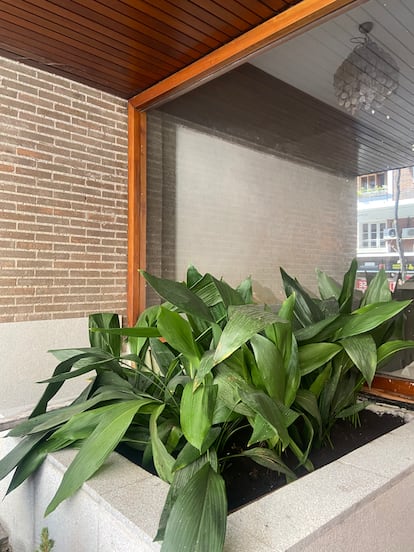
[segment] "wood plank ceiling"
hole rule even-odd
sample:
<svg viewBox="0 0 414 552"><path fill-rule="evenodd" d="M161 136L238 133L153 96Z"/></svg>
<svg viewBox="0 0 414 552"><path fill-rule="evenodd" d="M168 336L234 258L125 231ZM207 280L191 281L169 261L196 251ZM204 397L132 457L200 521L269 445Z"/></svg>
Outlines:
<svg viewBox="0 0 414 552"><path fill-rule="evenodd" d="M92 86L123 98L130 98L286 9L302 0L93 0L0 0L0 55L20 61Z"/></svg>

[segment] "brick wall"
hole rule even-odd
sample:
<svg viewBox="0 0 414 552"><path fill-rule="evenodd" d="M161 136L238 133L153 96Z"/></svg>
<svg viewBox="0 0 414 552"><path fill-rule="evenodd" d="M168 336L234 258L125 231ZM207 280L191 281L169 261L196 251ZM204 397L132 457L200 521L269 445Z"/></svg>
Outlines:
<svg viewBox="0 0 414 552"><path fill-rule="evenodd" d="M126 305L127 222L127 108L125 101L80 84L7 60L0 58L0 322L82 317L94 311L112 311L124 313Z"/></svg>

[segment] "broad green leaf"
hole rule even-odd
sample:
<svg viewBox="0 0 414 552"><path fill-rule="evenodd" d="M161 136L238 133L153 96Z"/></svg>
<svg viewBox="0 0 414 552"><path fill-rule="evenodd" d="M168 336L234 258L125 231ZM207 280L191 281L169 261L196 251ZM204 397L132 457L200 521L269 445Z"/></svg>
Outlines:
<svg viewBox="0 0 414 552"><path fill-rule="evenodd" d="M271 425L277 432L285 449L289 445L290 439L287 429L295 420L299 415L282 404L277 402L264 393L259 391L247 393L241 389L240 394L241 400L250 408L263 417L265 421Z"/></svg>
<svg viewBox="0 0 414 552"><path fill-rule="evenodd" d="M193 390L193 383L189 382L185 387L182 395L180 407L180 421L182 430L187 440L196 448L200 450L211 428L214 410L218 389L216 385L204 385L200 386L195 390Z"/></svg>
<svg viewBox="0 0 414 552"><path fill-rule="evenodd" d="M348 320L344 325L337 333L337 337L338 339L349 337L368 332L379 326L392 318L404 310L412 301L408 300L406 301L394 301L386 303L383 302L370 304L354 311Z"/></svg>
<svg viewBox="0 0 414 552"><path fill-rule="evenodd" d="M233 289L229 284L222 280L218 280L212 276L214 282L217 288L221 298L225 306L228 307L231 305L241 305L246 304L244 300L237 290Z"/></svg>
<svg viewBox="0 0 414 552"><path fill-rule="evenodd" d="M370 401L363 401L352 405L348 407L336 414L336 418L340 419L344 419L350 417L351 417L363 410L370 404Z"/></svg>
<svg viewBox="0 0 414 552"><path fill-rule="evenodd" d="M176 356L166 343L164 343L160 340L155 338L150 338L150 348L151 354L155 360L158 368L163 375L167 375L169 368L176 358Z"/></svg>
<svg viewBox="0 0 414 552"><path fill-rule="evenodd" d="M305 290L296 279L291 278L284 270L282 267L280 270L286 295L288 298L294 291L296 296L294 311L296 318L301 326L305 327L323 319L323 315L316 302Z"/></svg>
<svg viewBox="0 0 414 552"><path fill-rule="evenodd" d="M320 395L319 404L319 408L321 415L322 420L324 425L329 424L330 417L333 410L333 403L336 392L340 381L341 375L341 366L333 366L330 375L325 384Z"/></svg>
<svg viewBox="0 0 414 552"><path fill-rule="evenodd" d="M187 288L185 284L169 280L156 277L144 271L140 271L146 280L151 286L162 298L171 303L180 310L191 315L210 322L214 321L212 316L207 306L194 292Z"/></svg>
<svg viewBox="0 0 414 552"><path fill-rule="evenodd" d="M248 341L252 336L261 331L267 326L276 322L285 322L276 315L256 305L242 305L240 306L233 306L229 307L229 320L223 331L218 344L214 358L214 363L218 364L227 358L242 345Z"/></svg>
<svg viewBox="0 0 414 552"><path fill-rule="evenodd" d="M110 353L115 357L119 357L121 350L121 338L117 335L111 335L106 333L98 334L89 331L89 338L91 347L96 347ZM96 328L108 329L111 328L120 328L119 315L114 313L96 313L89 316L89 330Z"/></svg>
<svg viewBox="0 0 414 552"><path fill-rule="evenodd" d="M172 347L187 357L192 364L198 365L201 355L193 336L190 324L179 314L161 307L158 319L158 328L161 334Z"/></svg>
<svg viewBox="0 0 414 552"><path fill-rule="evenodd" d="M200 452L193 448L193 450L197 452L197 454L192 462L175 471L174 474L173 480L169 488L168 494L161 514L157 533L153 541L162 541L164 538L166 526L173 506L177 498L185 486L193 476L196 473L207 463L210 461L212 465L217 464L217 457L215 452L212 448L207 458L207 454L200 455ZM184 448L191 446L188 442Z"/></svg>
<svg viewBox="0 0 414 552"><path fill-rule="evenodd" d="M358 335L341 340L341 344L354 364L364 377L369 386L371 385L375 372L377 364L377 351L374 339L369 335Z"/></svg>
<svg viewBox="0 0 414 552"><path fill-rule="evenodd" d="M253 430L248 442L247 446L249 447L254 444L267 441L271 439L275 442L279 441L279 435L275 428L266 421L260 414L256 413L254 418L249 418L250 426L251 424Z"/></svg>
<svg viewBox="0 0 414 552"><path fill-rule="evenodd" d="M353 299L355 286L355 282L358 265L357 260L353 259L351 263L350 268L344 276L342 288L339 298L340 313L351 313L353 306Z"/></svg>
<svg viewBox="0 0 414 552"><path fill-rule="evenodd" d="M157 423L158 418L165 408L165 404L162 404L155 408L150 417L150 422L149 426L150 430L151 442L154 465L160 478L169 483L171 483L173 478L172 470L175 460L168 452L164 444L159 437Z"/></svg>
<svg viewBox="0 0 414 552"><path fill-rule="evenodd" d="M60 360L63 360L57 366L54 371L52 377L69 373L71 371L72 367L79 359L88 357L98 351L102 354L105 354L98 349L91 350L87 349L68 350L53 351L49 351ZM32 418L46 412L48 403L57 393L63 385L64 381L57 382L48 384L46 388L30 416Z"/></svg>
<svg viewBox="0 0 414 552"><path fill-rule="evenodd" d="M310 392L314 394L316 398L320 398L319 397L326 382L329 378L331 374L332 368L331 363L328 363L325 367L322 372L318 374L318 375L309 388Z"/></svg>
<svg viewBox="0 0 414 552"><path fill-rule="evenodd" d="M295 474L281 459L274 451L266 448L260 447L256 447L244 451L234 456L238 456L251 458L253 460L258 464L267 468L273 471L276 471L285 475L288 476L289 480L293 480L297 478Z"/></svg>
<svg viewBox="0 0 414 552"><path fill-rule="evenodd" d="M63 382L69 379L74 379L72 378L78 377L87 373L94 370L105 367L111 359L106 358L102 360L83 362L84 365L81 367L70 371L66 371L56 375L53 375L51 378L37 382L42 384L45 383L54 383ZM86 361L87 359L83 359Z"/></svg>
<svg viewBox="0 0 414 552"><path fill-rule="evenodd" d="M285 391L284 404L289 407L292 405L295 399L297 391L300 385L301 379L299 364L298 346L296 340L293 335L291 341L291 352L289 357L289 361L287 367L286 386Z"/></svg>
<svg viewBox="0 0 414 552"><path fill-rule="evenodd" d="M304 389L298 389L295 400L295 406L301 408L299 409L303 411L312 416L316 421L318 425L319 432L323 431L322 430L322 421L318 405L317 399L314 393L308 390Z"/></svg>
<svg viewBox="0 0 414 552"><path fill-rule="evenodd" d="M202 279L203 275L192 265L190 265L187 270L187 280L186 278L187 287L190 288L198 282L198 281Z"/></svg>
<svg viewBox="0 0 414 552"><path fill-rule="evenodd" d="M404 341L406 340L395 340L384 343L378 347L377 354L378 367L383 367L393 356L395 354L400 351L414 348L414 341L412 340Z"/></svg>
<svg viewBox="0 0 414 552"><path fill-rule="evenodd" d="M332 359L336 354L342 350L342 346L332 343L312 343L310 344L300 346L298 350L299 364L300 371L302 376L310 373L324 365Z"/></svg>
<svg viewBox="0 0 414 552"><path fill-rule="evenodd" d="M137 320L134 326L137 328L144 328L155 327L157 318L158 316L159 308L158 304L145 309L140 315ZM130 352L140 356L141 352L144 356L147 349L148 341L148 336L138 337L128 336L128 344Z"/></svg>
<svg viewBox="0 0 414 552"><path fill-rule="evenodd" d="M0 461L0 481L11 472L33 448L36 448L42 440L44 440L48 432L46 431L33 435L29 435L22 440L5 456Z"/></svg>
<svg viewBox="0 0 414 552"><path fill-rule="evenodd" d="M195 376L194 383L195 388L199 386L202 382L205 377L209 374L214 366L214 351L206 351L203 355L200 362L198 369Z"/></svg>
<svg viewBox="0 0 414 552"><path fill-rule="evenodd" d="M253 303L253 297L252 280L250 276L249 277L242 281L236 289L237 291L243 299L244 303L247 304Z"/></svg>
<svg viewBox="0 0 414 552"><path fill-rule="evenodd" d="M211 448L214 443L220 436L221 432L221 428L217 427L212 427L209 432L200 450L193 447L188 441L184 446L178 455L173 467L173 471L181 470L185 467L194 462L209 449Z"/></svg>
<svg viewBox="0 0 414 552"><path fill-rule="evenodd" d="M253 390L240 375L234 372L225 365L222 364L218 366L217 372L218 372L214 379L214 383L218 388L217 403L222 403L232 412L236 412L244 416L254 416L254 411L242 403L240 397L240 390L244 389L247 393Z"/></svg>
<svg viewBox="0 0 414 552"><path fill-rule="evenodd" d="M50 513L64 500L73 494L88 479L99 469L109 455L115 448L118 444L131 423L133 418L143 405L152 402L150 399L137 399L112 405L88 439L84 441L78 453L66 471L59 487L55 495L46 510L45 515Z"/></svg>
<svg viewBox="0 0 414 552"><path fill-rule="evenodd" d="M339 283L329 276L323 271L317 269L318 288L320 295L323 300L327 300L333 297L338 301L340 296L341 291L341 287Z"/></svg>
<svg viewBox="0 0 414 552"><path fill-rule="evenodd" d="M214 471L210 464L206 463L187 483L179 494L171 510L168 520L161 550L167 552L189 551L194 552L222 552L225 538L227 515L227 503L224 479Z"/></svg>
<svg viewBox="0 0 414 552"><path fill-rule="evenodd" d="M125 390L119 389L106 390L83 402L75 403L69 406L50 411L22 422L8 433L11 436L22 436L31 433L43 432L43 431L56 428L59 425L65 422L74 415L89 409L102 402L109 401L124 400L134 398L134 394Z"/></svg>
<svg viewBox="0 0 414 552"><path fill-rule="evenodd" d="M283 364L283 360L279 351L272 341L261 335L257 334L250 339L261 380L263 383L268 394L273 398L283 401L285 393L285 372Z"/></svg>
<svg viewBox="0 0 414 552"><path fill-rule="evenodd" d="M338 329L342 327L346 318L344 316L334 315L309 326L295 330L295 336L298 342L315 341L321 341L328 340L335 335Z"/></svg>
<svg viewBox="0 0 414 552"><path fill-rule="evenodd" d="M369 285L362 299L360 307L362 307L369 304L383 302L388 302L392 300L392 296L391 292L389 288L388 278L383 268L375 276Z"/></svg>

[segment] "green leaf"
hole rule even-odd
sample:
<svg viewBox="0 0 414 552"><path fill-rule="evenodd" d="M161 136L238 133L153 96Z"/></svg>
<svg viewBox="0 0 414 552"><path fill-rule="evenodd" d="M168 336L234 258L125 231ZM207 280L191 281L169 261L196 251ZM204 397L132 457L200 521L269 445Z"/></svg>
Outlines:
<svg viewBox="0 0 414 552"><path fill-rule="evenodd" d="M104 391L85 401L73 404L69 406L50 411L22 422L8 433L11 436L21 436L30 433L36 433L55 428L59 425L65 422L74 415L89 409L101 402L130 399L136 396L132 393L121 389L111 389Z"/></svg>
<svg viewBox="0 0 414 552"><path fill-rule="evenodd" d="M363 410L370 404L370 401L363 401L352 405L348 407L336 414L336 418L340 419L344 419L350 417L351 417Z"/></svg>
<svg viewBox="0 0 414 552"><path fill-rule="evenodd" d="M202 382L205 377L209 374L214 366L214 351L209 350L204 353L201 359L194 381L194 388L198 387Z"/></svg>
<svg viewBox="0 0 414 552"><path fill-rule="evenodd" d="M253 419L249 417L249 421L251 425L253 430L251 435L247 444L248 448L254 444L264 442L272 439L274 444L279 441L279 435L275 428L268 423L260 414L256 413Z"/></svg>
<svg viewBox="0 0 414 552"><path fill-rule="evenodd" d="M221 427L212 427L209 432L200 450L194 447L188 442L184 446L178 455L173 467L173 471L181 470L194 462L209 449L210 449L216 440L220 437L221 431Z"/></svg>
<svg viewBox="0 0 414 552"><path fill-rule="evenodd" d="M141 407L152 402L150 399L137 399L129 401L110 405L106 414L101 420L99 424L91 435L82 445L78 453L66 471L59 487L55 495L46 510L45 515L49 514L64 500L73 494L88 479L99 469L109 455L119 443L132 421L134 417Z"/></svg>
<svg viewBox="0 0 414 552"><path fill-rule="evenodd" d="M377 353L377 357L378 367L381 367L387 363L393 356L395 354L400 351L414 348L414 341L412 340L404 341L406 340L395 340L384 343L378 347Z"/></svg>
<svg viewBox="0 0 414 552"><path fill-rule="evenodd" d="M203 278L203 275L192 265L190 265L187 270L187 287L190 288Z"/></svg>
<svg viewBox="0 0 414 552"><path fill-rule="evenodd" d="M232 457L237 457L237 456L250 458L260 465L273 471L276 471L285 475L288 476L289 480L293 480L297 478L295 474L281 459L274 451L267 448L260 447L256 447L244 451L236 455L232 455Z"/></svg>
<svg viewBox="0 0 414 552"><path fill-rule="evenodd" d="M321 321L299 329L294 332L298 342L304 342L313 340L316 341L324 341L328 340L334 336L337 330L343 326L344 322L347 318L345 316L333 315Z"/></svg>
<svg viewBox="0 0 414 552"><path fill-rule="evenodd" d="M240 392L241 400L251 409L262 416L264 420L272 426L277 432L282 442L284 449L289 445L290 439L287 429L297 418L298 414L286 407L282 404L277 402L264 393L259 391L249 393L242 390Z"/></svg>
<svg viewBox="0 0 414 552"><path fill-rule="evenodd" d="M357 260L353 259L351 263L350 268L344 276L342 288L339 299L340 313L351 313L353 306L353 299L355 286L355 282L358 265Z"/></svg>
<svg viewBox="0 0 414 552"><path fill-rule="evenodd" d="M371 385L376 370L377 362L377 351L374 339L369 335L358 335L342 340L341 344L350 358L357 368L362 374L369 386Z"/></svg>
<svg viewBox="0 0 414 552"><path fill-rule="evenodd" d="M198 365L201 355L193 336L190 324L179 314L164 308L160 306L160 313L158 319L158 328L161 334L166 340L170 346L189 358L190 362Z"/></svg>
<svg viewBox="0 0 414 552"><path fill-rule="evenodd" d="M385 322L389 320L404 310L412 301L408 300L406 301L393 301L386 303L376 303L367 305L357 310L355 310L344 325L342 329L338 331L337 336L338 339L349 337L371 331Z"/></svg>
<svg viewBox="0 0 414 552"><path fill-rule="evenodd" d="M210 322L214 321L212 316L207 306L194 292L187 288L185 284L169 280L156 277L144 271L140 271L146 280L151 286L162 298L171 303L180 310L191 315Z"/></svg>
<svg viewBox="0 0 414 552"><path fill-rule="evenodd" d="M209 462L213 465L217 463L217 459L215 451L212 448L207 459L207 454L200 455L200 452L193 448L197 453L193 461L182 468L174 472L173 480L170 486L169 491L160 518L158 530L156 535L153 541L160 541L164 539L166 526L173 506L177 498L185 486L193 476L196 473L207 463ZM191 446L188 442L184 448Z"/></svg>
<svg viewBox="0 0 414 552"><path fill-rule="evenodd" d="M44 431L45 432L38 433L34 435L29 435L22 440L4 457L0 461L0 481L11 472L22 460L25 456L43 440L44 440L48 432Z"/></svg>
<svg viewBox="0 0 414 552"><path fill-rule="evenodd" d="M318 425L319 432L323 431L322 430L322 421L318 405L317 399L314 393L308 390L304 389L298 389L295 400L295 406L300 408L300 409L313 417L316 421Z"/></svg>
<svg viewBox="0 0 414 552"><path fill-rule="evenodd" d="M172 483L173 475L172 471L175 460L168 452L164 444L159 437L157 423L158 418L165 408L165 404L162 404L155 408L150 417L150 422L149 426L150 430L151 442L154 465L160 478L169 483Z"/></svg>
<svg viewBox="0 0 414 552"><path fill-rule="evenodd" d="M216 385L203 385L194 390L192 382L189 382L184 388L181 400L180 409L180 421L183 433L187 440L196 448L200 450L211 428L214 410L218 389Z"/></svg>
<svg viewBox="0 0 414 552"><path fill-rule="evenodd" d="M287 368L286 388L285 391L284 404L289 407L291 406L295 399L297 391L300 385L301 380L301 376L299 367L299 363L298 346L296 340L293 335L291 339L291 351Z"/></svg>
<svg viewBox="0 0 414 552"><path fill-rule="evenodd" d="M121 351L121 338L117 335L99 334L89 331L89 338L91 347L96 347L112 354L113 356L118 357ZM119 317L116 313L96 313L89 316L89 329L98 328L106 329L113 328L120 328Z"/></svg>
<svg viewBox="0 0 414 552"><path fill-rule="evenodd" d="M269 395L273 398L283 401L285 393L285 372L283 364L283 360L279 351L272 341L263 336L256 334L250 339L256 361L260 377Z"/></svg>
<svg viewBox="0 0 414 552"><path fill-rule="evenodd" d="M340 296L341 291L341 287L339 283L322 271L318 269L317 270L318 287L320 295L323 300L327 300L333 297L338 301Z"/></svg>
<svg viewBox="0 0 414 552"><path fill-rule="evenodd" d="M179 494L171 510L167 524L161 552L176 552L180 551L203 552L222 552L225 538L227 515L227 503L224 479L214 471L209 463L206 463L187 483Z"/></svg>
<svg viewBox="0 0 414 552"><path fill-rule="evenodd" d="M249 277L242 281L237 288L237 291L242 298L245 304L248 304L253 303L253 297L252 280L250 276Z"/></svg>
<svg viewBox="0 0 414 552"><path fill-rule="evenodd" d="M389 288L388 278L386 274L384 269L381 269L375 276L369 285L362 299L360 307L362 307L369 304L383 302L388 302L392 300L392 296L391 292Z"/></svg>
<svg viewBox="0 0 414 552"><path fill-rule="evenodd" d="M86 349L82 349L78 350L70 350L70 354L67 350L53 351L49 351L56 356L60 356L62 352L64 357L63 361L58 364L53 373L52 377L69 373L71 370L73 365L80 359L90 356L90 350ZM48 384L37 404L31 413L30 418L38 416L46 411L48 403L57 393L63 385L64 381L60 381L58 382Z"/></svg>
<svg viewBox="0 0 414 552"><path fill-rule="evenodd" d="M316 302L305 290L296 279L291 278L284 270L282 267L280 270L286 295L288 297L293 293L295 293L296 298L294 310L295 315L299 323L303 326L307 326L323 319L323 315Z"/></svg>
<svg viewBox="0 0 414 552"><path fill-rule="evenodd" d="M299 366L302 377L303 376L310 373L324 365L343 349L341 346L333 343L313 343L300 346L298 350L299 362Z"/></svg>
<svg viewBox="0 0 414 552"><path fill-rule="evenodd" d="M267 326L276 322L285 322L276 315L256 305L229 306L229 320L223 331L216 349L213 363L218 364L228 357L242 345L248 341L252 336L261 331Z"/></svg>
<svg viewBox="0 0 414 552"><path fill-rule="evenodd" d="M318 399L324 387L331 374L332 368L331 363L328 363L322 371L316 378L311 385L309 389L315 396Z"/></svg>

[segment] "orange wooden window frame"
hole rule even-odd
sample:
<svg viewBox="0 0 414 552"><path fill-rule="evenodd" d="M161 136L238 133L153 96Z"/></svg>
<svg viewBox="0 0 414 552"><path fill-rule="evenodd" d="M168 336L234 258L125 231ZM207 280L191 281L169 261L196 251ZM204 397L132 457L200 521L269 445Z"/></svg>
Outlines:
<svg viewBox="0 0 414 552"><path fill-rule="evenodd" d="M145 285L142 277L139 277L138 269L146 267L146 110L156 107L247 61L250 57L269 48L294 34L301 32L311 24L315 24L323 18L340 13L344 9L360 4L366 0L303 0L299 3L279 14L153 86L130 99L128 108L129 126L129 139L128 156L129 175L128 188L129 193L128 212L128 262L127 321L128 325L134 325L138 315L145 307Z"/></svg>

